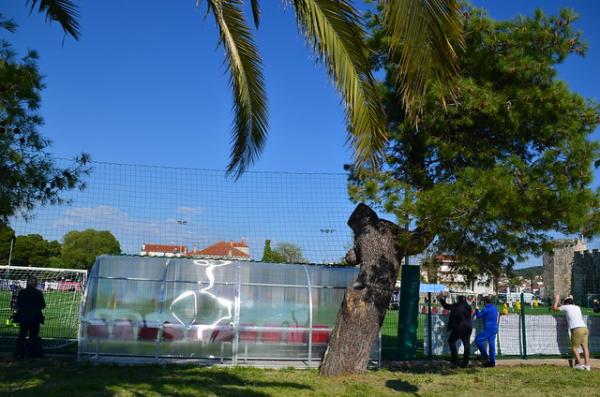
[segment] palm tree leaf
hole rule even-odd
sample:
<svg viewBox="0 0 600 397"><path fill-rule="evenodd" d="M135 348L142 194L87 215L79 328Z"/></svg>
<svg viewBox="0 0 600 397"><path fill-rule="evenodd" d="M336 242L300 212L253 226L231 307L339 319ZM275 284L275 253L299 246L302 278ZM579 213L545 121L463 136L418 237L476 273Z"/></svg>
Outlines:
<svg viewBox="0 0 600 397"><path fill-rule="evenodd" d="M38 12L46 14L46 20L55 21L59 23L65 32L77 40L79 39L78 6L70 0L27 0L27 2L31 7L30 12L33 12L36 6L39 2Z"/></svg>
<svg viewBox="0 0 600 397"><path fill-rule="evenodd" d="M17 26L17 25L12 18L10 19L5 19L5 18L0 12L0 28L8 31L12 33L16 32Z"/></svg>
<svg viewBox="0 0 600 397"><path fill-rule="evenodd" d="M435 77L448 88L448 92L454 95L454 84L455 78L458 74L459 62L458 52L464 50L463 27L463 18L458 0L389 0L385 3L384 14L386 26L391 38L391 55L398 63L399 67L397 81L404 106L409 115L414 115L420 112L422 99L425 93L429 79Z"/></svg>
<svg viewBox="0 0 600 397"><path fill-rule="evenodd" d="M251 5L253 17L253 20L256 28L258 28L260 23L260 12L259 1L257 0L251 0Z"/></svg>
<svg viewBox="0 0 600 397"><path fill-rule="evenodd" d="M235 117L233 132L233 146L230 161L226 171L238 179L258 157L263 148L267 133L268 124L266 95L262 70L262 62L241 8L242 0L209 0L208 4L214 16L220 32L220 40L225 49L231 84L234 96L233 106Z"/></svg>
<svg viewBox="0 0 600 397"><path fill-rule="evenodd" d="M304 32L319 58L327 68L328 73L343 97L349 126L349 139L354 149L357 165L369 161L377 164L387 141L384 114L378 97L367 54L363 30L358 13L349 0L293 0L299 29Z"/></svg>

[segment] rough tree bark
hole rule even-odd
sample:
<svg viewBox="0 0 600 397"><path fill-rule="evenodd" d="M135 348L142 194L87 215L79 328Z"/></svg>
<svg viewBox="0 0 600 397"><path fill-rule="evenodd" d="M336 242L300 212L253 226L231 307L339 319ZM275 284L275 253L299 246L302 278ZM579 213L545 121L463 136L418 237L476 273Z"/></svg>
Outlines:
<svg viewBox="0 0 600 397"><path fill-rule="evenodd" d="M355 283L347 289L320 368L320 375L333 376L348 374L361 374L367 369L373 344L376 340L390 302L402 259L406 255L418 250L419 252L429 244L431 238L419 228L412 232L402 229L393 223L379 218L375 212L366 205L361 203L355 208L347 223L354 232L354 248L348 252L346 259L349 263L360 264L360 270Z"/></svg>

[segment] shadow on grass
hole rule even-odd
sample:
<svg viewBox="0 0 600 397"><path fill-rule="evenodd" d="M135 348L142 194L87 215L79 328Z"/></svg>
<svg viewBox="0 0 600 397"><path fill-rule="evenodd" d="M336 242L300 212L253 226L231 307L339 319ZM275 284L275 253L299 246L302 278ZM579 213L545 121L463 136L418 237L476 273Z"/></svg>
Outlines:
<svg viewBox="0 0 600 397"><path fill-rule="evenodd" d="M438 364L416 365L409 365L392 368L390 370L404 373L417 374L426 374L449 375L454 375L464 373L472 373L477 371L480 367L476 364L472 364L467 368L462 368L445 363L436 363Z"/></svg>
<svg viewBox="0 0 600 397"><path fill-rule="evenodd" d="M403 381L399 380L388 380L385 384L387 388L400 392L411 393L415 393L413 394L417 395L418 387L408 382Z"/></svg>
<svg viewBox="0 0 600 397"><path fill-rule="evenodd" d="M201 367L175 366L158 367L150 366L78 365L78 363L58 363L51 360L35 360L37 361L2 364L0 379L0 397L17 395L39 397L84 395L89 396L113 396L124 391L134 396L157 395L163 396L174 395L185 397L212 395L228 397L237 396L260 397L275 395L293 395L301 390L313 390L311 385L281 380L267 380L261 370L245 369L221 369Z"/></svg>

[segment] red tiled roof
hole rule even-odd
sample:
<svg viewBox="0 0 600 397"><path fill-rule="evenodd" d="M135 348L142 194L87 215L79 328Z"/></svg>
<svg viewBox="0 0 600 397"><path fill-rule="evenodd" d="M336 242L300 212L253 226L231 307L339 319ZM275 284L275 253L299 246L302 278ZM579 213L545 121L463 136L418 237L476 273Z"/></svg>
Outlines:
<svg viewBox="0 0 600 397"><path fill-rule="evenodd" d="M187 246L177 245L152 244L143 244L142 249L143 251L148 252L175 252L175 251L179 252L180 250L184 252L187 252Z"/></svg>
<svg viewBox="0 0 600 397"><path fill-rule="evenodd" d="M435 257L438 262L456 262L456 258L454 256L446 255L439 255Z"/></svg>
<svg viewBox="0 0 600 397"><path fill-rule="evenodd" d="M250 255L238 249L237 247L244 248L249 246L244 242L230 242L220 241L208 247L201 250L193 251L189 252L188 255L197 256L203 255L204 256L231 257L250 258Z"/></svg>

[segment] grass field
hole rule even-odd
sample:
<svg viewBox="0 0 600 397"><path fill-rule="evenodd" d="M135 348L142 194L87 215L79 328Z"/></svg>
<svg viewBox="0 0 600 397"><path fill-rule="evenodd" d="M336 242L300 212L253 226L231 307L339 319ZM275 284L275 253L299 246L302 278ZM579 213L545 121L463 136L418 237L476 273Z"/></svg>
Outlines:
<svg viewBox="0 0 600 397"><path fill-rule="evenodd" d="M252 397L275 396L431 396L453 397L458 396L510 396L545 397L558 396L597 397L600 383L600 371L585 372L563 367L537 366L455 369L446 366L409 368L397 370L373 370L362 376L338 378L321 378L315 370L265 370L253 368L204 368L172 365L164 367L154 366L133 367L129 366L95 365L68 360L45 360L28 362L0 362L0 396L32 396L36 397L71 396L118 396L122 397L157 396L245 396Z"/></svg>
<svg viewBox="0 0 600 397"><path fill-rule="evenodd" d="M77 333L79 321L81 293L64 291L48 291L44 293L47 308L44 312L45 318L45 322L41 329L41 336L47 338L77 338ZM7 327L5 321L9 318L11 313L10 306L10 293L6 291L0 291L0 335L5 336L10 336L18 334L18 328L14 327Z"/></svg>
<svg viewBox="0 0 600 397"><path fill-rule="evenodd" d="M75 352L77 347L63 341L68 340L76 340L79 323L81 292L57 291L46 291L44 295L47 307L44 312L45 318L45 322L40 331L40 335L44 340L44 345L45 349L55 350L67 352ZM11 313L10 304L10 293L6 291L0 291L0 351L12 351L14 348L14 339L18 334L18 327L11 325L7 325L6 321L10 318Z"/></svg>

